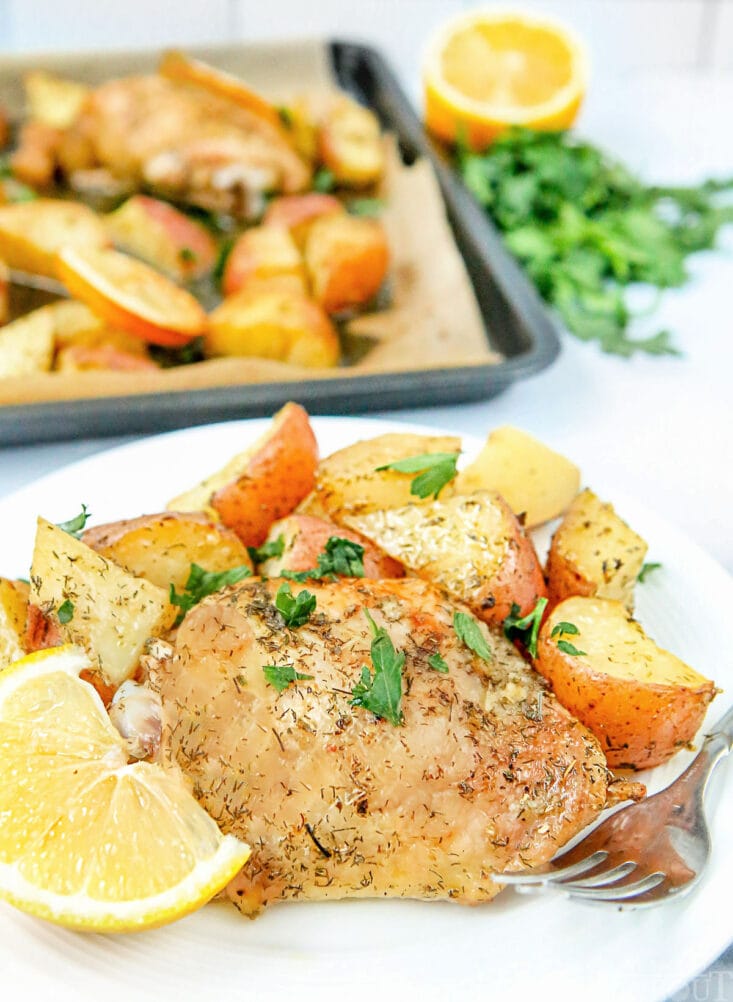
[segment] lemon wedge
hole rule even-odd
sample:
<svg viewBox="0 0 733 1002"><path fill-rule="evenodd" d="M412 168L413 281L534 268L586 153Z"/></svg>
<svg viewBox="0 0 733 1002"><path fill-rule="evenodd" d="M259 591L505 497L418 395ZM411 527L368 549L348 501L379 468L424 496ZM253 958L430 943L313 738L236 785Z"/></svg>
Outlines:
<svg viewBox="0 0 733 1002"><path fill-rule="evenodd" d="M113 726L95 689L78 676L90 663L80 649L66 646L43 650L21 659L0 674L0 896L21 910L70 928L101 932L133 931L169 923L203 905L228 883L250 856L250 848L231 835L225 837L176 776L149 762L129 763L125 743Z"/></svg>

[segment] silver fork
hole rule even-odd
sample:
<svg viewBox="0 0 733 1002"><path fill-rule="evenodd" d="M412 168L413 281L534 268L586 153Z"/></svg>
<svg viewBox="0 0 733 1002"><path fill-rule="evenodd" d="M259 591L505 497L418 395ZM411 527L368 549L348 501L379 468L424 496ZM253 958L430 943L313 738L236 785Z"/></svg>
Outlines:
<svg viewBox="0 0 733 1002"><path fill-rule="evenodd" d="M493 879L525 893L553 890L568 896L592 902L611 902L624 907L649 906L689 892L700 879L710 853L710 837L703 810L703 799L710 776L716 765L733 750L733 711L732 707L704 738L700 751L682 775L667 788L643 801L621 809L599 825L575 846L545 865L529 871L495 874Z"/></svg>

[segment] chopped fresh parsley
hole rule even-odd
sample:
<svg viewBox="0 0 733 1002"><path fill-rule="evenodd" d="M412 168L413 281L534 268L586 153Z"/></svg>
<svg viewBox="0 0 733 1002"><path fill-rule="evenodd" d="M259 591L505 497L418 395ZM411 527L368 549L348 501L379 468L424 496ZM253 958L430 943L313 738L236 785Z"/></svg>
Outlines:
<svg viewBox="0 0 733 1002"><path fill-rule="evenodd" d="M492 660L492 653L487 643L476 619L471 615L460 612L455 612L453 618L453 624L456 635L466 646L481 658L488 662Z"/></svg>
<svg viewBox="0 0 733 1002"><path fill-rule="evenodd" d="M263 666L263 670L267 683L273 686L278 692L282 692L292 683L296 681L311 680L314 676L297 672L292 663L280 665L271 665Z"/></svg>
<svg viewBox="0 0 733 1002"><path fill-rule="evenodd" d="M505 619L503 628L505 636L510 640L519 639L533 659L537 656L537 639L544 612L548 603L548 598L540 598L532 610L523 617L519 617L520 607L516 604L512 605L510 613Z"/></svg>
<svg viewBox="0 0 733 1002"><path fill-rule="evenodd" d="M226 236L221 239L219 244L216 261L212 270L212 276L216 284L220 287L222 282L224 273L228 259L235 242L235 238L231 236Z"/></svg>
<svg viewBox="0 0 733 1002"><path fill-rule="evenodd" d="M551 632L551 638L564 634L571 635L579 635L579 629L573 624L566 621L561 621L556 624Z"/></svg>
<svg viewBox="0 0 733 1002"><path fill-rule="evenodd" d="M280 585L275 598L275 606L282 616L286 626L294 628L304 625L315 610L317 601L315 596L306 590L299 592L297 596L293 596L290 585L286 582Z"/></svg>
<svg viewBox="0 0 733 1002"><path fill-rule="evenodd" d="M260 564L271 558L278 558L282 556L285 546L285 540L282 534L272 541L266 542L261 547L247 547L249 555L254 564Z"/></svg>
<svg viewBox="0 0 733 1002"><path fill-rule="evenodd" d="M312 186L314 191L325 193L331 193L335 188L336 184L334 175L332 171L325 167L319 167L313 177Z"/></svg>
<svg viewBox="0 0 733 1002"><path fill-rule="evenodd" d="M220 572L210 572L192 562L183 593L178 593L173 584L170 585L169 598L171 604L178 606L180 610L174 625L178 626L188 611L205 597L218 591L229 585L235 584L251 575L251 571L248 566L242 565Z"/></svg>
<svg viewBox="0 0 733 1002"><path fill-rule="evenodd" d="M687 259L694 252L713 247L720 228L733 220L733 206L729 197L733 179L709 180L695 187L648 186L603 151L570 132L550 132L516 128L497 138L487 150L478 154L465 147L458 150L458 164L465 183L501 231L509 249L523 265L544 299L556 309L567 329L582 341L597 341L603 351L628 358L637 352L652 355L678 355L666 329L640 339L629 336L635 314L628 298L629 288L641 282L656 290L681 286L688 280Z"/></svg>
<svg viewBox="0 0 733 1002"><path fill-rule="evenodd" d="M381 199L375 198L362 197L350 199L346 205L348 213L352 215L366 217L378 217L384 212L385 204Z"/></svg>
<svg viewBox="0 0 733 1002"><path fill-rule="evenodd" d="M560 637L564 635L579 635L579 630L574 624L564 621L557 623L551 632L551 638ZM571 643L563 639L557 639L557 645L558 649L571 656L586 656L586 652L579 650Z"/></svg>
<svg viewBox="0 0 733 1002"><path fill-rule="evenodd" d="M658 562L645 562L642 567L638 575L637 580L639 583L643 583L646 579L648 575L661 568L662 564Z"/></svg>
<svg viewBox="0 0 733 1002"><path fill-rule="evenodd" d="M339 576L348 577L364 577L364 566L363 561L364 547L360 544L342 537L333 536L328 539L322 552L318 554L316 568L300 572L285 570L281 571L282 576L301 583L310 580L334 579Z"/></svg>
<svg viewBox="0 0 733 1002"><path fill-rule="evenodd" d="M61 529L77 539L80 539L82 533L85 527L87 522L91 516L85 504L82 504L80 513L72 519L61 523L57 523L57 527Z"/></svg>
<svg viewBox="0 0 733 1002"><path fill-rule="evenodd" d="M66 625L73 619L74 613L74 604L67 598L60 606L57 613L57 618L62 625Z"/></svg>
<svg viewBox="0 0 733 1002"><path fill-rule="evenodd" d="M181 262L186 263L194 263L198 260L197 255L191 248L187 247L182 247L179 252L179 258Z"/></svg>
<svg viewBox="0 0 733 1002"><path fill-rule="evenodd" d="M293 124L293 113L291 109L286 106L279 106L277 109L278 115L282 124L287 128L292 128Z"/></svg>
<svg viewBox="0 0 733 1002"><path fill-rule="evenodd" d="M459 452L451 453L438 452L414 456L378 467L376 471L392 470L403 473L420 473L411 483L410 494L424 499L432 495L436 500L441 491L456 475Z"/></svg>
<svg viewBox="0 0 733 1002"><path fill-rule="evenodd" d="M428 664L432 669L441 673L449 673L449 666L438 651L427 658Z"/></svg>
<svg viewBox="0 0 733 1002"><path fill-rule="evenodd" d="M396 650L385 628L378 628L368 610L364 609L372 633L371 658L374 671L373 676L366 664L362 668L360 682L353 687L351 705L361 707L397 726L403 724L403 716L401 708L402 690L402 670L405 660L404 652Z"/></svg>

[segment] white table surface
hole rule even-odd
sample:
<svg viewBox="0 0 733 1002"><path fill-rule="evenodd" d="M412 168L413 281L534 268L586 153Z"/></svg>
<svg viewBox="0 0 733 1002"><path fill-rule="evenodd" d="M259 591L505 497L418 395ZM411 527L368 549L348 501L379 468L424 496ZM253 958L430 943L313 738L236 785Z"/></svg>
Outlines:
<svg viewBox="0 0 733 1002"><path fill-rule="evenodd" d="M610 498L616 489L638 497L681 528L733 573L733 533L729 530L733 503L733 465L729 440L733 425L733 228L729 228L719 252L698 255L689 266L693 281L682 290L664 294L652 327L670 326L684 358L637 358L629 361L602 355L596 348L564 335L562 355L547 371L515 385L498 398L483 403L398 412L389 416L482 436L498 424L512 423L529 431L579 462L585 482ZM663 74L596 80L581 121L582 129L652 179L674 182L694 181L712 173L733 176L733 130L725 126L733 103L733 75ZM53 469L128 439L108 439L0 449L0 496ZM730 952L716 970L733 982ZM406 87L414 96L415 80L407 79ZM664 553L652 553L650 559L664 561ZM692 997L688 986L677 998Z"/></svg>

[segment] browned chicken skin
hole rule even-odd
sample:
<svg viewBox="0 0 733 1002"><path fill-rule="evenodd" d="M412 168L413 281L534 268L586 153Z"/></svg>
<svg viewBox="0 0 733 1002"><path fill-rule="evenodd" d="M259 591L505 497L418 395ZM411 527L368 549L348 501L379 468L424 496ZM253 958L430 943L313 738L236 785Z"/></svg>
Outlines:
<svg viewBox="0 0 733 1002"><path fill-rule="evenodd" d="M459 641L452 624L456 606L430 584L416 579L307 583L318 606L307 625L288 630L272 602L280 582L252 580L208 599L191 611L178 631L173 655L155 666L150 680L163 699L163 753L179 765L192 782L195 794L224 830L238 835L253 845L252 857L228 892L243 913L254 914L264 905L278 900L381 896L452 899L468 903L487 901L500 890L490 872L542 863L599 813L606 800L607 772L598 742L544 690L541 681L504 638L481 627L494 653L490 664L480 659ZM370 631L364 608L407 656L403 672L403 726L396 726L349 702L363 664L370 665ZM287 663L314 679L295 682L279 694L267 681L262 666ZM450 668L446 675L430 668L426 659L438 650Z"/></svg>
<svg viewBox="0 0 733 1002"><path fill-rule="evenodd" d="M67 174L99 167L107 168L114 176L217 211L236 212L244 196L271 191L296 192L309 186L310 169L276 127L252 112L203 89L152 75L117 79L97 87L88 97L78 118L61 138L57 158Z"/></svg>

